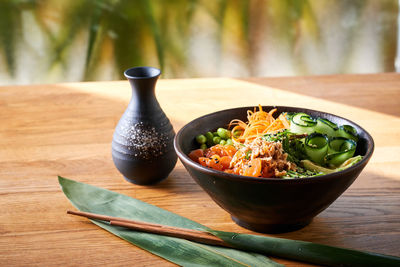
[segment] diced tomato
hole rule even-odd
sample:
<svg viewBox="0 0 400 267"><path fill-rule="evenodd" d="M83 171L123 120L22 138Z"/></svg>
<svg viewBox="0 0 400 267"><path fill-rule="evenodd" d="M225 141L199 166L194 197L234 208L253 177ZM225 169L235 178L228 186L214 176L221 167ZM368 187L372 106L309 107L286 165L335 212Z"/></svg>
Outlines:
<svg viewBox="0 0 400 267"><path fill-rule="evenodd" d="M210 168L217 170L221 170L223 169L223 165L221 163L221 157L218 155L214 155L210 157L209 162L208 164Z"/></svg>
<svg viewBox="0 0 400 267"><path fill-rule="evenodd" d="M213 155L219 155L220 157L227 156L233 157L233 156L236 152L237 151L235 147L231 145L224 145L226 146L220 145L219 144L211 147L205 151L205 155L206 157L210 157Z"/></svg>
<svg viewBox="0 0 400 267"><path fill-rule="evenodd" d="M232 145L226 145L224 146L224 150L226 154L226 156L228 156L233 157L237 151L237 149Z"/></svg>
<svg viewBox="0 0 400 267"><path fill-rule="evenodd" d="M198 161L202 166L207 167L208 167L208 159L210 158L204 157L200 157L199 156Z"/></svg>
<svg viewBox="0 0 400 267"><path fill-rule="evenodd" d="M224 156L220 158L221 166L222 164L223 169L228 169L230 167L230 163L232 159L232 157L230 156Z"/></svg>
<svg viewBox="0 0 400 267"><path fill-rule="evenodd" d="M199 163L203 166L211 168L217 170L222 170L229 169L230 163L234 154L237 152L234 146L226 145L228 146L216 145L204 150L198 149L194 150L189 153L189 157L193 160Z"/></svg>
<svg viewBox="0 0 400 267"><path fill-rule="evenodd" d="M218 155L213 155L210 157L199 157L199 163L203 166L211 168L217 170L223 170L224 168L222 163L221 162L221 157Z"/></svg>
<svg viewBox="0 0 400 267"><path fill-rule="evenodd" d="M243 175L248 176L257 177L261 176L262 166L262 162L260 158L256 158L254 159L249 161L248 164L244 165L243 168Z"/></svg>
<svg viewBox="0 0 400 267"><path fill-rule="evenodd" d="M215 145L209 148L205 151L205 155L206 157L210 157L214 155L224 156L223 155L223 146L221 145Z"/></svg>
<svg viewBox="0 0 400 267"><path fill-rule="evenodd" d="M199 157L204 157L204 151L201 149L198 149L191 151L188 156L190 157L189 158L196 162L198 162Z"/></svg>

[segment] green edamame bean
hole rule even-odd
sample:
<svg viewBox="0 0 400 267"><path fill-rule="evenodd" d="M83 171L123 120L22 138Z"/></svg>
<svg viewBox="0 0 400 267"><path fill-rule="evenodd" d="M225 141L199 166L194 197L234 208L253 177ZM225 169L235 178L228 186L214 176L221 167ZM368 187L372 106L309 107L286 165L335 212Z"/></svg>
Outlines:
<svg viewBox="0 0 400 267"><path fill-rule="evenodd" d="M226 145L233 145L233 143L232 139L227 139L226 141Z"/></svg>
<svg viewBox="0 0 400 267"><path fill-rule="evenodd" d="M221 138L218 136L214 136L213 140L214 144L219 144L221 142Z"/></svg>
<svg viewBox="0 0 400 267"><path fill-rule="evenodd" d="M211 138L212 140L213 134L211 132L207 132L205 135L205 136L207 139L207 140Z"/></svg>
<svg viewBox="0 0 400 267"><path fill-rule="evenodd" d="M226 145L226 140L221 140L219 144L222 145Z"/></svg>
<svg viewBox="0 0 400 267"><path fill-rule="evenodd" d="M207 142L207 138L203 135L201 134L196 136L196 140L199 144L203 144Z"/></svg>
<svg viewBox="0 0 400 267"><path fill-rule="evenodd" d="M209 147L213 145L213 137L214 137L212 133L211 132L207 132L205 135L205 136L207 140L207 146L209 146Z"/></svg>
<svg viewBox="0 0 400 267"><path fill-rule="evenodd" d="M207 145L204 143L200 145L200 149L204 150L207 149Z"/></svg>
<svg viewBox="0 0 400 267"><path fill-rule="evenodd" d="M222 128L218 128L217 132L220 137L225 140L229 139L231 135L230 133L231 132L226 129Z"/></svg>

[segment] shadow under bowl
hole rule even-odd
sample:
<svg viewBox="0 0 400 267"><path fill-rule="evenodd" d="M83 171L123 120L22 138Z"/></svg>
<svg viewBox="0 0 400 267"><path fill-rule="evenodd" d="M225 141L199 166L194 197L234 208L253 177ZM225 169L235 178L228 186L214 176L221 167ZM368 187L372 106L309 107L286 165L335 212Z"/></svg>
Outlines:
<svg viewBox="0 0 400 267"><path fill-rule="evenodd" d="M270 110L277 107L277 114L284 112L303 112L315 117L325 118L339 125L351 125L358 131L359 139L355 155L362 155L363 159L356 164L342 171L315 177L290 179L274 178L259 178L235 175L207 168L191 160L188 156L191 150L198 148L194 138L199 134L214 130L220 127L227 127L232 118L247 121L247 110L253 110L255 107L244 107L220 111L203 116L188 123L176 134L174 141L174 148L179 158L191 176L196 182L216 203L230 214L232 218L238 225L257 232L271 233L286 232L299 229L310 223L315 216L324 210L340 196L354 181L368 162L374 150L374 142L370 134L354 122L332 114L302 108L279 106L264 106L263 110Z"/></svg>

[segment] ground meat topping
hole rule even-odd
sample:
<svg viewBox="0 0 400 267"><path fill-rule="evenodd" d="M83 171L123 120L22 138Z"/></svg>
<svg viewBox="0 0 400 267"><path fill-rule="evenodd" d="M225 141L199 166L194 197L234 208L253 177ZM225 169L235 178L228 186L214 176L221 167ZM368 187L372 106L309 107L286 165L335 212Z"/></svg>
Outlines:
<svg viewBox="0 0 400 267"><path fill-rule="evenodd" d="M261 159L262 166L260 176L263 177L281 177L285 175L287 170L296 170L296 166L293 162L287 161L287 154L283 150L281 142L271 142L267 141L260 137L255 139L251 143L246 146L239 147L237 152L232 159L230 166L231 168L239 170L243 168L246 164L248 166L250 161L258 158Z"/></svg>

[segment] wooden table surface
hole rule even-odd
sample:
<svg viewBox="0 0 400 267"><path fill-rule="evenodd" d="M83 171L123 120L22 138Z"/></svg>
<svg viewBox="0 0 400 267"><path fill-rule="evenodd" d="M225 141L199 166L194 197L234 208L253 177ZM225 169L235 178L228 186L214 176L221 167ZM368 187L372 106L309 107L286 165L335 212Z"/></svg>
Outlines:
<svg viewBox="0 0 400 267"><path fill-rule="evenodd" d="M134 246L97 227L85 219L66 215L66 210L73 208L60 189L57 179L59 175L122 193L158 206L215 229L246 233L252 232L234 224L227 213L216 205L204 191L193 181L179 161L168 178L155 186L138 186L126 182L115 168L111 156L111 143L113 131L129 100L131 91L127 81L110 82L70 83L62 84L0 87L0 266L173 266L173 264ZM325 244L400 256L400 74L374 74L279 78L260 78L240 79L226 78L159 80L156 91L161 106L173 124L175 131L194 118L217 110L239 106L266 105L290 105L320 110L340 115L356 122L367 130L373 136L376 146L375 151L368 165L351 187L326 210L317 216L309 226L297 231L273 236L316 242ZM276 259L290 266L300 263Z"/></svg>

